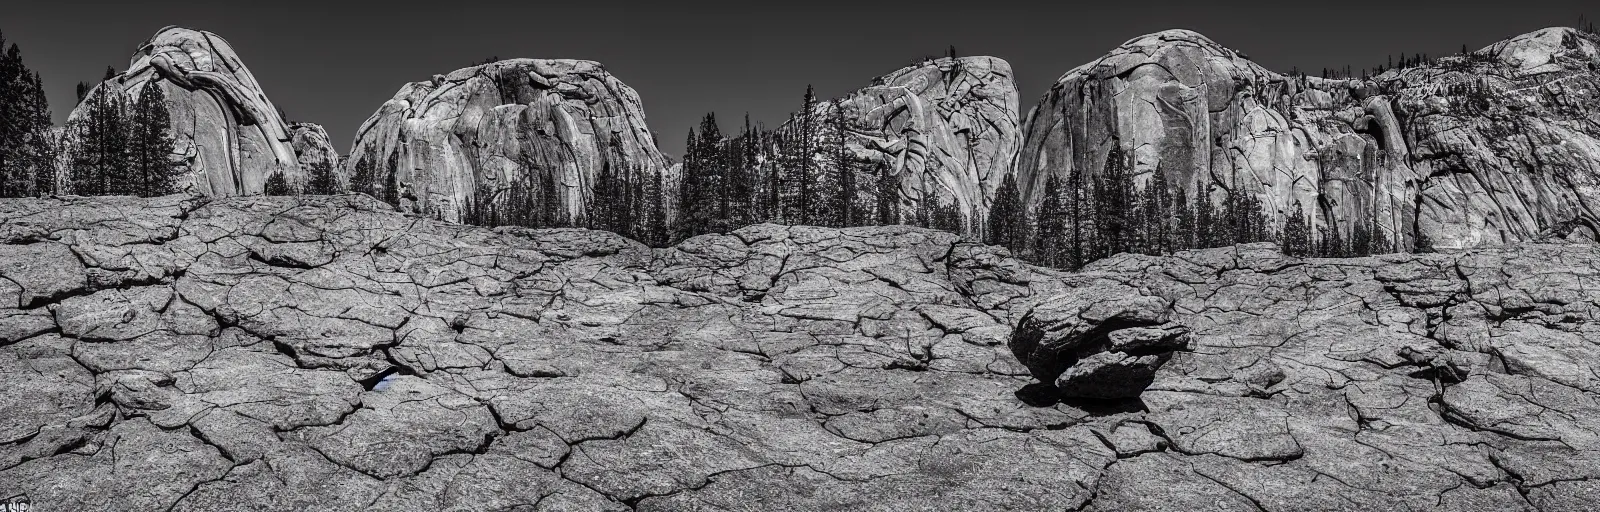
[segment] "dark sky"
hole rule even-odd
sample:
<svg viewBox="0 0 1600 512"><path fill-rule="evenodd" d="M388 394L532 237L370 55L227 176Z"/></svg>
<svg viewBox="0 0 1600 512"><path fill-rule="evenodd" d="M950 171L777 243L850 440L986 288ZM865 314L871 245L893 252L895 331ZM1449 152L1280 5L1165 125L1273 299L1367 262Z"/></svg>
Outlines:
<svg viewBox="0 0 1600 512"><path fill-rule="evenodd" d="M842 95L923 55L940 55L952 44L961 55L997 55L1013 64L1025 113L1061 74L1136 36L1170 28L1194 29L1274 70L1372 66L1400 53L1449 54L1466 44L1475 49L1505 37L1549 26L1573 26L1587 4L1591 17L1600 17L1600 6L1587 1L1386 2L1277 0L1272 2L1115 0L1093 3L1057 0L1008 3L996 0L811 3L748 0L739 3L629 2L623 0L370 2L273 0L259 2L154 0L101 2L23 0L0 7L0 27L8 41L20 44L27 64L42 73L58 124L74 104L74 84L98 79L108 64L124 70L135 47L166 24L215 31L231 43L277 105L293 120L324 124L340 152L347 152L357 126L405 82L424 80L489 57L578 58L598 61L639 93L664 151L679 155L687 130L712 110L726 129L737 126L745 112L773 126L797 109L808 82L824 97Z"/></svg>

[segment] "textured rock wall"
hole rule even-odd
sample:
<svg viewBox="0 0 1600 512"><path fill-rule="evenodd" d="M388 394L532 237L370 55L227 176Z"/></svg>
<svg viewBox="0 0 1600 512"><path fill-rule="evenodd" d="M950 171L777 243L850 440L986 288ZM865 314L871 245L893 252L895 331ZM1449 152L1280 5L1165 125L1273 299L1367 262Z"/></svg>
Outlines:
<svg viewBox="0 0 1600 512"><path fill-rule="evenodd" d="M323 127L314 123L294 123L290 125L291 144L298 162L309 173L312 166L322 164L329 165L336 173L341 175L340 183L348 183L348 178L342 176L342 160L339 154L332 144L329 136Z"/></svg>
<svg viewBox="0 0 1600 512"><path fill-rule="evenodd" d="M932 201L945 205L955 204L969 226L981 226L1003 177L1011 170L1012 161L1020 143L1018 94L1009 63L996 57L977 56L939 59L901 69L876 79L873 85L828 102L820 102L814 114L821 120L840 107L848 125L847 145L858 160L882 164L900 177L903 211L913 211L922 203Z"/></svg>
<svg viewBox="0 0 1600 512"><path fill-rule="evenodd" d="M1293 260L1261 245L1181 253L1167 258L1118 256L1071 275L1038 269L950 234L907 227L833 229L760 225L655 250L602 231L464 227L396 213L364 195L295 198L7 200L0 206L0 487L46 510L448 510L452 509L615 510L1139 510L1586 510L1600 498L1599 336L1600 255L1588 246L1532 245L1465 253L1330 260ZM1156 370L1109 402L1061 401L1049 389L1083 374L1150 367Z"/></svg>
<svg viewBox="0 0 1600 512"><path fill-rule="evenodd" d="M404 195L416 198L403 203L403 208L457 221L480 187L493 191L508 189L513 182L536 184L540 175L555 179L562 203L568 213L580 214L590 199L594 180L604 166L641 173L670 171L647 126L638 94L595 62L575 60L516 59L457 70L429 81L406 84L361 126L345 167L351 175L360 158L371 158L381 170L392 154L398 157L396 176Z"/></svg>
<svg viewBox="0 0 1600 512"><path fill-rule="evenodd" d="M234 49L215 33L169 26L141 45L133 56L128 69L95 88L97 95L102 88L134 99L148 81L155 80L166 95L177 153L193 171L191 182L197 192L212 196L229 196L262 194L267 177L281 171L291 181L304 181L304 175L296 160L289 128ZM72 118L82 117L82 108L73 110Z"/></svg>
<svg viewBox="0 0 1600 512"><path fill-rule="evenodd" d="M1369 80L1330 80L1284 76L1270 71L1196 33L1175 29L1134 39L1100 59L1066 73L1027 117L1016 170L1027 201L1036 205L1046 177L1076 169L1098 174L1113 143L1132 154L1140 183L1159 165L1191 197L1205 185L1217 185L1216 198L1233 186L1258 197L1280 221L1298 198L1313 216L1313 225L1349 233L1357 223L1376 223L1401 250L1410 249L1418 232L1436 247L1473 247L1555 235L1594 239L1598 229L1595 205L1600 203L1600 125L1596 124L1600 56L1594 37L1569 29L1549 29L1499 42L1468 57L1449 57L1431 65L1388 71Z"/></svg>

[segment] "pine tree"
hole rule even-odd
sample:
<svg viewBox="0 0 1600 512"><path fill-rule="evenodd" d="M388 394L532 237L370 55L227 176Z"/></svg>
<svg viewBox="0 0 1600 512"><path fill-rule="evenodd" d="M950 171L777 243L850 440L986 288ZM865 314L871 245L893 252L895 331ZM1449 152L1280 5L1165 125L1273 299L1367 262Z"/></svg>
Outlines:
<svg viewBox="0 0 1600 512"><path fill-rule="evenodd" d="M877 225L896 225L902 223L900 208L900 188L898 176L892 173L889 165L881 162L877 164L878 176L875 193L877 203L876 207Z"/></svg>
<svg viewBox="0 0 1600 512"><path fill-rule="evenodd" d="M8 51L0 52L0 197L16 197L23 194L19 190L22 181L23 139L27 116L22 112L21 91L18 87L22 73L19 49L14 43ZM3 34L0 34L0 50L4 50L6 46Z"/></svg>
<svg viewBox="0 0 1600 512"><path fill-rule="evenodd" d="M3 35L0 35L0 79L0 197L19 197L33 195L46 195L54 192L55 168L55 142L50 135L50 116L39 74L28 69L23 60L20 49L16 44L6 45Z"/></svg>
<svg viewBox="0 0 1600 512"><path fill-rule="evenodd" d="M650 199L649 204L648 226L646 232L646 243L652 246L659 247L665 246L668 242L669 229L667 222L665 204L665 192L662 173L658 170L651 173L651 184L649 190Z"/></svg>
<svg viewBox="0 0 1600 512"><path fill-rule="evenodd" d="M33 117L31 128L27 134L28 155L30 159L28 166L31 170L32 183L30 195L44 197L57 193L57 155L59 151L57 141L51 132L51 115L39 72L33 72L25 99Z"/></svg>
<svg viewBox="0 0 1600 512"><path fill-rule="evenodd" d="M1035 258L1037 263L1047 266L1060 268L1066 265L1065 251L1066 211L1061 184L1062 180L1056 175L1052 174L1046 180L1036 217Z"/></svg>
<svg viewBox="0 0 1600 512"><path fill-rule="evenodd" d="M123 96L113 85L103 82L85 98L85 110L81 117L69 126L76 143L72 147L68 179L71 193L81 195L109 195L128 194L132 192L129 151L130 129Z"/></svg>
<svg viewBox="0 0 1600 512"><path fill-rule="evenodd" d="M616 232L613 220L613 207L615 182L609 158L603 158L601 170L597 174L593 184L593 199L587 203L586 217L589 224L586 228Z"/></svg>
<svg viewBox="0 0 1600 512"><path fill-rule="evenodd" d="M855 173L847 145L847 135L848 128L841 104L835 104L832 119L834 137L831 144L831 150L835 176L837 180L836 191L836 204L833 209L836 215L835 226L846 227L860 224L856 209L856 194Z"/></svg>
<svg viewBox="0 0 1600 512"><path fill-rule="evenodd" d="M1311 239L1308 218L1300 200L1296 199L1287 217L1282 231L1280 244L1284 253L1291 256L1306 257L1312 255Z"/></svg>
<svg viewBox="0 0 1600 512"><path fill-rule="evenodd" d="M366 194L375 198L383 197L378 189L378 173L374 162L376 158L373 148L369 147L362 155L355 160L348 189L352 192Z"/></svg>
<svg viewBox="0 0 1600 512"><path fill-rule="evenodd" d="M337 178L334 172L334 164L326 161L318 161L310 164L306 194L313 195L331 195L341 193Z"/></svg>
<svg viewBox="0 0 1600 512"><path fill-rule="evenodd" d="M1135 226L1130 222L1134 217L1133 187L1126 156L1119 144L1113 142L1112 148L1107 157L1096 195L1096 203L1098 207L1096 222L1100 229L1100 237L1104 244L1106 256L1129 251L1133 244Z"/></svg>
<svg viewBox="0 0 1600 512"><path fill-rule="evenodd" d="M760 143L759 137L751 123L748 113L746 113L743 130L737 145L737 165L731 176L730 196L733 202L732 207L735 225L741 226L755 223L755 185L758 175Z"/></svg>
<svg viewBox="0 0 1600 512"><path fill-rule="evenodd" d="M1206 185L1202 185L1201 189L1197 192L1194 204L1195 232L1195 248L1211 248L1223 246L1221 242L1222 237L1217 224L1217 213L1212 202L1210 187Z"/></svg>
<svg viewBox="0 0 1600 512"><path fill-rule="evenodd" d="M1175 215L1175 224L1172 234L1173 251L1177 251L1193 249L1197 247L1196 240L1197 228L1194 208L1187 196L1186 187L1180 186L1177 190L1172 204Z"/></svg>
<svg viewBox="0 0 1600 512"><path fill-rule="evenodd" d="M1079 168L1075 166L1069 169L1061 186L1063 187L1062 196L1064 224L1063 229L1064 244L1061 268L1076 269L1083 263L1084 253L1083 249L1085 212L1083 208L1084 184L1083 175Z"/></svg>
<svg viewBox="0 0 1600 512"><path fill-rule="evenodd" d="M561 199L558 181L552 171L540 168L531 155L523 154L519 160L525 174L536 175L537 189L522 193L522 209L529 213L524 216L528 219L521 225L539 228L568 227L584 224L585 219L573 219Z"/></svg>
<svg viewBox="0 0 1600 512"><path fill-rule="evenodd" d="M766 168L764 210L763 221L778 223L784 223L785 205L783 201L784 175L783 157L788 154L788 143L782 131L769 134L772 143L762 145L766 154L765 164Z"/></svg>
<svg viewBox="0 0 1600 512"><path fill-rule="evenodd" d="M1172 235L1170 225L1172 199L1169 190L1169 184L1163 168L1159 164L1141 194L1142 216L1144 221L1143 236L1146 242L1146 248L1149 254L1167 254L1173 251Z"/></svg>
<svg viewBox="0 0 1600 512"><path fill-rule="evenodd" d="M269 196L286 196L294 194L283 173L280 171L271 174L265 182L264 191L264 195Z"/></svg>
<svg viewBox="0 0 1600 512"><path fill-rule="evenodd" d="M149 197L169 194L176 191L175 182L180 177L182 170L179 164L173 160L174 142L171 136L171 124L163 90L152 78L141 88L139 99L135 102L130 122L133 139L130 149L134 180L132 192L139 196Z"/></svg>
<svg viewBox="0 0 1600 512"><path fill-rule="evenodd" d="M797 155L799 159L796 166L796 174L791 181L797 183L798 190L796 210L798 214L797 223L801 225L811 225L814 205L812 177L814 173L815 158L817 146L816 127L814 112L817 101L812 86L808 85L803 101L803 107L800 114Z"/></svg>
<svg viewBox="0 0 1600 512"><path fill-rule="evenodd" d="M1347 248L1341 251L1345 255L1351 257L1359 257L1371 254L1372 238L1371 228L1368 222L1357 222L1353 227L1350 238L1347 243Z"/></svg>
<svg viewBox="0 0 1600 512"><path fill-rule="evenodd" d="M382 200L387 203L397 208L401 205L400 201L399 184L398 178L399 162L398 157L400 152L397 147L389 156L385 165L386 178L384 180L382 187Z"/></svg>
<svg viewBox="0 0 1600 512"><path fill-rule="evenodd" d="M699 203L701 192L701 173L699 168L701 158L697 153L699 144L695 129L690 128L685 147L685 153L681 166L678 208L679 215L676 227L679 231L674 238L683 239L699 234L696 215L701 207Z"/></svg>
<svg viewBox="0 0 1600 512"><path fill-rule="evenodd" d="M692 129L690 144L692 148L685 157L680 205L679 238L686 238L710 232L722 223L723 175L726 153L723 149L722 136L713 114L707 114L701 121L698 137Z"/></svg>
<svg viewBox="0 0 1600 512"><path fill-rule="evenodd" d="M1005 246L1015 254L1020 254L1024 247L1026 219L1020 199L1020 194L1014 174L1007 174L1003 179L989 212L989 220L986 232L987 236L985 242L991 245Z"/></svg>
<svg viewBox="0 0 1600 512"><path fill-rule="evenodd" d="M133 184L129 155L131 151L131 134L126 97L114 87L102 82L102 89L105 93L100 96L105 102L106 130L102 132L104 144L103 168L101 178L104 183L104 194L127 195L132 194Z"/></svg>

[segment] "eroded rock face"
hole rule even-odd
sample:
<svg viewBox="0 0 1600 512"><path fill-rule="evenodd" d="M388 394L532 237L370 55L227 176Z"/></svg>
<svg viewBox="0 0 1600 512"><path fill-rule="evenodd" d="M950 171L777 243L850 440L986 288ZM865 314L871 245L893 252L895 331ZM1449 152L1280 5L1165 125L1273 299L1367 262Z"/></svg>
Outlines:
<svg viewBox="0 0 1600 512"><path fill-rule="evenodd" d="M912 211L925 202L942 205L955 205L968 227L981 226L1003 177L1011 171L1012 161L1020 143L1018 96L1010 65L1002 59L984 56L937 59L904 68L874 80L874 84L832 101L820 102L814 115L823 120L836 109L842 109L849 131L846 144L857 160L871 162L864 169L882 172L881 166L900 177L902 211Z"/></svg>
<svg viewBox="0 0 1600 512"><path fill-rule="evenodd" d="M215 33L179 27L166 27L144 43L133 56L128 69L95 88L94 94L113 92L135 99L145 84L153 79L166 95L177 155L193 170L190 181L195 192L211 196L261 195L268 176L281 171L290 182L304 182L305 176L296 158L289 128L234 49ZM72 118L80 117L82 108L73 110Z"/></svg>
<svg viewBox="0 0 1600 512"><path fill-rule="evenodd" d="M472 199L482 192L498 194L496 201L502 201L514 185L539 190L541 177L553 180L562 208L571 215L582 214L591 197L593 184L604 167L645 177L651 172L671 172L647 126L638 94L595 62L576 60L516 59L456 70L428 81L407 84L362 124L345 166L352 177L358 164L366 158L386 183L391 171L398 186L402 209L458 222Z"/></svg>
<svg viewBox="0 0 1600 512"><path fill-rule="evenodd" d="M602 231L468 227L403 215L366 196L14 200L0 202L0 452L0 489L27 494L35 508L73 510L442 510L937 509L941 510L1339 508L1474 510L1582 510L1600 497L1596 360L1600 254L1585 246L1532 245L1476 252L1341 260L1296 260L1263 245L1189 252L1166 258L1118 256L1069 275L1019 264L1004 251L961 241L949 233L903 227L833 229L760 225L655 250ZM1154 349L1166 357L1139 394L1098 405L1026 404L1016 395L1039 376L1054 379L1145 357ZM1030 328L1039 333L1033 350L1016 351Z"/></svg>
<svg viewBox="0 0 1600 512"><path fill-rule="evenodd" d="M294 123L290 125L291 145L300 164L309 174L314 166L325 165L334 170L340 183L348 183L348 178L343 175L341 157L332 144L329 136L323 127L314 123Z"/></svg>
<svg viewBox="0 0 1600 512"><path fill-rule="evenodd" d="M1026 201L1036 206L1047 176L1076 170L1098 174L1113 143L1132 155L1141 185L1158 165L1189 197L1211 184L1215 203L1234 186L1257 197L1280 222L1298 199L1311 215L1313 230L1323 227L1349 235L1357 225L1375 225L1402 251L1419 243L1444 248L1474 247L1557 236L1594 240L1600 222L1593 205L1600 201L1600 130L1591 120L1600 107L1600 52L1594 36L1569 29L1548 29L1500 42L1466 56L1445 57L1433 64L1388 71L1367 80L1327 80L1316 77L1291 77L1268 71L1242 55L1191 31L1173 30L1133 39L1100 59L1066 73L1027 117L1016 170Z"/></svg>

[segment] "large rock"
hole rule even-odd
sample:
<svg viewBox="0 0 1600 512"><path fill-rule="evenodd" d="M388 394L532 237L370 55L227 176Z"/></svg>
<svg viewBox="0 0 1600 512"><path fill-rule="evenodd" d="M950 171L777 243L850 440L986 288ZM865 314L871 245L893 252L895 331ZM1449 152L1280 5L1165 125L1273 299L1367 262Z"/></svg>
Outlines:
<svg viewBox="0 0 1600 512"><path fill-rule="evenodd" d="M876 78L872 85L831 101L820 102L812 115L822 120L840 108L849 128L846 144L856 159L874 164L866 166L875 176L885 169L900 177L902 212L913 212L922 204L957 207L966 230L980 229L1004 176L1011 171L1012 161L1020 144L1018 95L1010 65L998 57L976 56L932 59Z"/></svg>
<svg viewBox="0 0 1600 512"><path fill-rule="evenodd" d="M179 27L166 27L140 46L126 71L97 86L91 94L116 93L134 99L147 82L154 80L166 95L176 153L193 172L185 186L191 183L196 192L212 196L260 195L270 174L282 172L291 183L301 183L306 179L291 142L290 129L235 50L215 33ZM82 106L71 113L71 120L82 117Z"/></svg>
<svg viewBox="0 0 1600 512"><path fill-rule="evenodd" d="M1401 251L1422 244L1446 249L1561 236L1596 239L1600 183L1600 130L1592 121L1600 94L1598 38L1570 29L1547 29L1491 45L1472 54L1441 58L1435 63L1384 72L1367 80L1337 80L1277 74L1194 32L1174 29L1133 39L1102 58L1064 74L1028 116L1015 168L1027 203L1037 206L1047 176L1079 171L1099 174L1112 145L1119 145L1133 157L1137 183L1144 183L1157 166L1190 197L1210 185L1216 204L1234 186L1261 199L1269 214L1281 221L1299 199L1312 217L1313 230L1325 227L1343 233L1346 241L1356 226L1377 225Z"/></svg>
<svg viewBox="0 0 1600 512"><path fill-rule="evenodd" d="M313 197L0 200L0 205L0 397L0 487L44 510L742 510L1238 510L1586 510L1600 498L1600 344L1600 255L1591 246L1525 245L1463 253L1328 260L1288 259L1266 244L1180 253L1172 257L1117 256L1070 275L1024 265L1000 249L964 242L951 233L899 226L839 229L758 225L657 250L608 233L576 229L478 228L404 215L365 195ZM1080 400L1023 403L1018 394L1043 383Z"/></svg>
<svg viewBox="0 0 1600 512"><path fill-rule="evenodd" d="M322 126L314 123L294 123L290 125L291 145L298 161L309 175L316 166L326 166L334 172L337 177L336 181L342 184L348 182L348 178L343 173L341 157L334 147L328 134Z"/></svg>
<svg viewBox="0 0 1600 512"><path fill-rule="evenodd" d="M671 172L648 128L638 94L595 62L578 60L514 59L456 70L427 81L408 83L361 125L345 166L351 176L364 159L379 173L381 187L391 182L399 189L393 194L401 208L452 221L460 221L476 196L493 193L497 204L506 202L514 186L539 191L543 179L552 180L562 209L573 216L582 213L592 197L593 185L603 168L645 176L652 172Z"/></svg>

